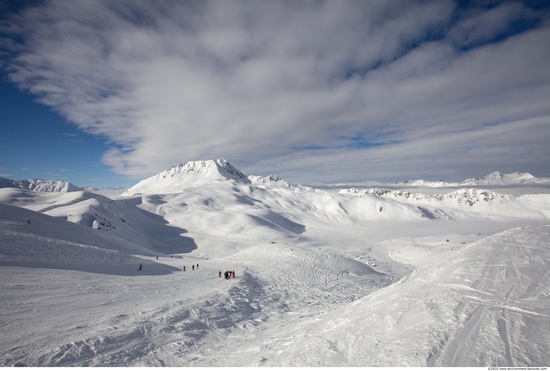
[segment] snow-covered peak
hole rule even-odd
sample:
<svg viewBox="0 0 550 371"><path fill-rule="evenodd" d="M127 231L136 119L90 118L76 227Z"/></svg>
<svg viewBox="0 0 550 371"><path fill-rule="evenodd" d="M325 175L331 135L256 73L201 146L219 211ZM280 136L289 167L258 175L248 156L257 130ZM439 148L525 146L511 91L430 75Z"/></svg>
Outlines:
<svg viewBox="0 0 550 371"><path fill-rule="evenodd" d="M254 186L263 186L283 188L290 188L289 183L285 180L276 175L262 176L256 176L252 175L248 177L248 178Z"/></svg>
<svg viewBox="0 0 550 371"><path fill-rule="evenodd" d="M81 191L82 189L68 182L51 180L37 179L30 179L18 182L24 186L20 188L43 192L70 192Z"/></svg>
<svg viewBox="0 0 550 371"><path fill-rule="evenodd" d="M431 181L420 179L416 180L410 180L402 182L400 182L394 183L401 186L414 187L423 187L442 188L454 186L458 185L459 184L451 183L447 182L443 180L437 181Z"/></svg>
<svg viewBox="0 0 550 371"><path fill-rule="evenodd" d="M158 194L177 193L187 188L203 185L210 183L232 180L239 180L249 182L248 177L237 169L223 158L222 159L199 161L192 161L172 167L158 174L143 180L123 193L123 196L129 196L137 194Z"/></svg>
<svg viewBox="0 0 550 371"><path fill-rule="evenodd" d="M199 161L190 161L185 164L181 164L177 166L174 166L161 174L172 176L179 173L190 173L199 174L209 178L218 180L229 179L247 179L246 175L241 172L232 165L229 162L222 158L222 159Z"/></svg>
<svg viewBox="0 0 550 371"><path fill-rule="evenodd" d="M300 185L294 185L290 184L282 178L276 175L262 176L257 176L251 175L247 177L253 185L257 187L266 188L280 188L292 190L313 191L312 187Z"/></svg>
<svg viewBox="0 0 550 371"><path fill-rule="evenodd" d="M32 179L15 181L8 179L4 178L0 178L0 188L19 188L33 191L44 192L72 192L84 190L81 188L76 186L71 183L62 181L49 180L41 179Z"/></svg>
<svg viewBox="0 0 550 371"><path fill-rule="evenodd" d="M12 180L7 178L0 177L0 188L18 188L15 181Z"/></svg>
<svg viewBox="0 0 550 371"><path fill-rule="evenodd" d="M535 177L529 173L523 172L516 172L509 174L504 174L498 171L497 171L480 178L473 178L467 179L460 185L501 185L520 184L541 183L541 180Z"/></svg>

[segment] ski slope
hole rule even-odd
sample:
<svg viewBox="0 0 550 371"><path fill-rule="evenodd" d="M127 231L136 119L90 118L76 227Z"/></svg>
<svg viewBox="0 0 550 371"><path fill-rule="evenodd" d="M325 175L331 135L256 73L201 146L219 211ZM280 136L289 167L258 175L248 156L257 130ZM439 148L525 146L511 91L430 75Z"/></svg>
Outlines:
<svg viewBox="0 0 550 371"><path fill-rule="evenodd" d="M547 192L477 200L473 207L464 202L449 204L449 198L410 197L405 200L374 192L345 193L290 186L279 179L249 181L230 174L225 180L206 170L210 181L201 182L196 173L183 192L167 193L157 190L109 197L90 192L44 193L12 188L0 189L0 331L0 366L386 366L548 366L550 335L550 231ZM237 278L228 280L217 275L234 269ZM171 179L169 189L183 185Z"/></svg>

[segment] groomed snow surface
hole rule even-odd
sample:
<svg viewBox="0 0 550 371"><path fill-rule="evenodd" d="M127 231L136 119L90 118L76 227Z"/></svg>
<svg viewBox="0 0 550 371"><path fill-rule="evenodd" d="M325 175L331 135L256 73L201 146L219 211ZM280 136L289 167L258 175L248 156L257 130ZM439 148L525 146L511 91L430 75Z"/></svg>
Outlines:
<svg viewBox="0 0 550 371"><path fill-rule="evenodd" d="M45 193L16 188L0 188L0 366L515 366L550 366L550 196L545 185L527 188L541 193L516 196L487 189L455 189L441 195L373 190L331 191L291 186L277 178L241 177L241 173L208 174L206 181L195 173L185 185L185 173L202 166L182 166L167 171L169 193L162 186L162 175L114 197L84 191ZM223 279L224 271L235 270L236 279Z"/></svg>

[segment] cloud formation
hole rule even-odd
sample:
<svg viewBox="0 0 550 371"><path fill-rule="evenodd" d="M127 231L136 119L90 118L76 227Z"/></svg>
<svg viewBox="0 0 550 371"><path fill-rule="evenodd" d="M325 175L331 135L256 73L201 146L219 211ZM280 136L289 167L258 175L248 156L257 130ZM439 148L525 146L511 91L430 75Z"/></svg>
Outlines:
<svg viewBox="0 0 550 371"><path fill-rule="evenodd" d="M9 33L14 36L9 69L11 79L88 133L105 136L112 145L102 161L122 175L143 178L172 165L191 160L224 157L249 174L277 173L293 182L330 182L374 179L455 178L460 180L494 171L530 171L539 176L550 176L550 106L547 101L550 96L550 31L548 10L532 9L524 3L506 2L480 8L463 8L451 1L280 1L229 0L219 1L59 0L28 8L11 21Z"/></svg>

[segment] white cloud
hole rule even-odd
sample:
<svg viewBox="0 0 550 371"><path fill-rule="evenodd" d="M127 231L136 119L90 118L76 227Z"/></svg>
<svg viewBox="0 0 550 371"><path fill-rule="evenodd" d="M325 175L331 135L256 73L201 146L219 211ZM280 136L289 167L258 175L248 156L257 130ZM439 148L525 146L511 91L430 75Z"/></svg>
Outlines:
<svg viewBox="0 0 550 371"><path fill-rule="evenodd" d="M470 16L453 27L449 33L449 38L458 45L468 47L475 44L486 42L502 34L510 31L510 26L515 22L521 21L525 19L535 18L535 14L529 9L525 7L520 3L508 2L499 5L486 11L472 11Z"/></svg>
<svg viewBox="0 0 550 371"><path fill-rule="evenodd" d="M146 177L168 166L190 160L224 157L254 173L272 171L299 181L371 178L390 177L401 178L404 173L436 174L471 171L472 160L467 155L502 148L502 142L527 158L520 164L538 171L549 171L546 161L530 156L521 149L536 146L538 154L550 158L548 150L540 147L540 137L550 139L544 127L550 113L546 98L550 95L549 44L550 28L544 25L494 44L481 45L464 53L454 47L490 39L520 17L535 17L534 13L516 4L505 5L455 21L455 4L447 1L418 2L412 1L211 1L189 2L173 1L53 1L26 13L17 21L24 43L12 61L11 79L36 94L86 132L107 136L115 146L105 154L103 161L122 175ZM537 128L538 138L518 137L519 128L531 120L544 120ZM488 173L515 159L510 150L485 163ZM504 123L516 129L498 134L499 126L487 127L494 123ZM388 143L366 148L357 148L356 142ZM447 38L432 37L450 28ZM310 147L324 148L317 150L296 150Z"/></svg>

